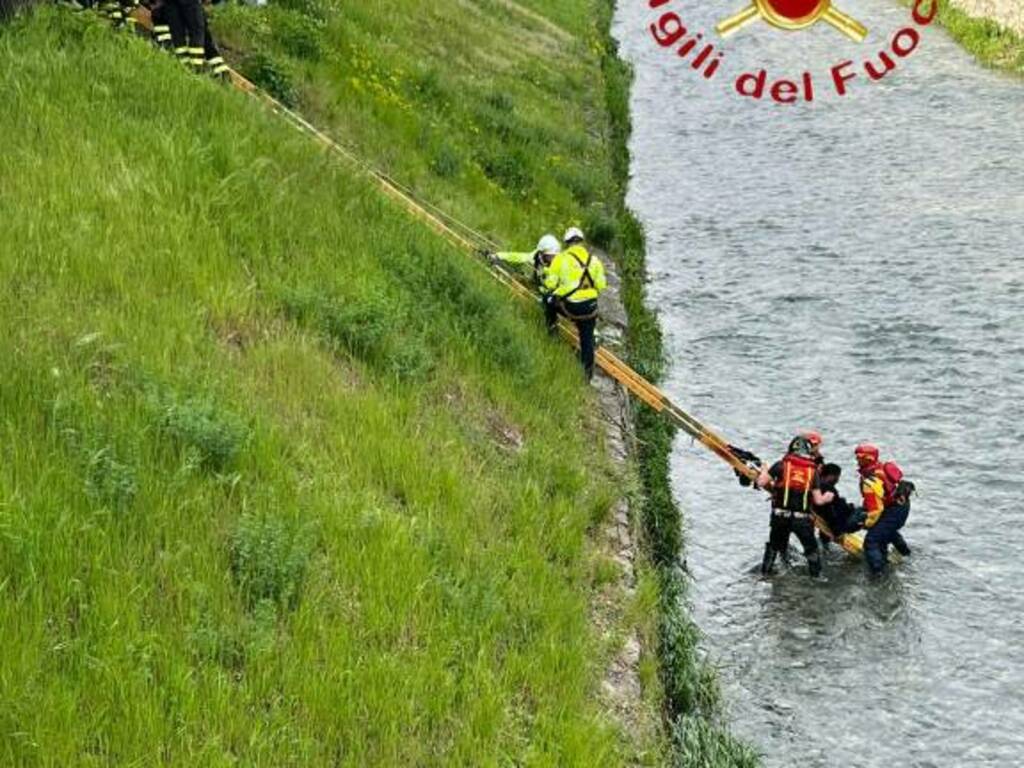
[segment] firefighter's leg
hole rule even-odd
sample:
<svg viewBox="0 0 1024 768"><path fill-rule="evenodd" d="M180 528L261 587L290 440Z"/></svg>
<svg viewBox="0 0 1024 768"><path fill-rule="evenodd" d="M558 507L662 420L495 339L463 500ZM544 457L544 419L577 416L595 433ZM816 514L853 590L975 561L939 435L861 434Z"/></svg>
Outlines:
<svg viewBox="0 0 1024 768"><path fill-rule="evenodd" d="M543 297L543 302L546 326L549 334L555 334L557 330L557 324L559 313L559 301L554 295L548 294Z"/></svg>
<svg viewBox="0 0 1024 768"><path fill-rule="evenodd" d="M892 535L892 544L895 550L903 557L909 557L911 554L911 550L901 533L898 531Z"/></svg>
<svg viewBox="0 0 1024 768"><path fill-rule="evenodd" d="M204 60L206 29L205 15L201 0L177 0L188 39L187 46L187 61L190 66L197 71L201 71L204 66Z"/></svg>
<svg viewBox="0 0 1024 768"><path fill-rule="evenodd" d="M151 16L153 24L153 34L154 40L159 47L165 50L172 50L174 46L172 32L169 20L169 4L161 4L155 6L151 12Z"/></svg>
<svg viewBox="0 0 1024 768"><path fill-rule="evenodd" d="M189 58L188 38L182 6L182 0L165 0L162 14L170 31L172 49L177 59L183 64L187 65Z"/></svg>
<svg viewBox="0 0 1024 768"><path fill-rule="evenodd" d="M593 317L575 321L580 342L580 359L587 381L591 381L593 376L595 361L595 339L596 317Z"/></svg>
<svg viewBox="0 0 1024 768"><path fill-rule="evenodd" d="M208 20L204 14L205 38L204 56L206 68L207 72L217 78L223 79L228 77L228 68L215 42L212 34L209 28Z"/></svg>
<svg viewBox="0 0 1024 768"><path fill-rule="evenodd" d="M769 541L766 543L762 563L762 575L767 576L773 572L775 563L779 553L784 552L787 546L790 532L790 521L788 517L777 515L772 512L770 519L770 532Z"/></svg>
<svg viewBox="0 0 1024 768"><path fill-rule="evenodd" d="M809 574L813 577L820 576L822 569L821 556L818 545L813 524L808 517L794 519L793 530L800 541L808 564Z"/></svg>
<svg viewBox="0 0 1024 768"><path fill-rule="evenodd" d="M889 543L888 538L889 533L883 517L874 526L868 529L864 542L864 555L870 571L874 575L879 575L884 572L887 564L887 551Z"/></svg>

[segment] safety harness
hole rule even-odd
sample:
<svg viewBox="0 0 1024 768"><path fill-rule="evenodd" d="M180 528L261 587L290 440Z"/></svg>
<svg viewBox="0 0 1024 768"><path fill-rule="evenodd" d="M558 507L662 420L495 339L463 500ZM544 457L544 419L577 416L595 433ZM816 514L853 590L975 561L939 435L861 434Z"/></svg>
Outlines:
<svg viewBox="0 0 1024 768"><path fill-rule="evenodd" d="M563 300L567 301L576 293L581 290L595 288L595 282L589 271L593 256L591 253L587 252L587 259L585 263L579 258L575 252L569 251L569 253L582 270L582 275L578 284L568 293L561 297Z"/></svg>

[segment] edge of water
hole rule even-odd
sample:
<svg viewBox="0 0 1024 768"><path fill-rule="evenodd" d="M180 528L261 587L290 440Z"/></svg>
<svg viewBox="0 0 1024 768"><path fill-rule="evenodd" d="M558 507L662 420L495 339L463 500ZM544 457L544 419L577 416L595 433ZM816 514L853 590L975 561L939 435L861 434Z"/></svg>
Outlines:
<svg viewBox="0 0 1024 768"><path fill-rule="evenodd" d="M1005 71L1024 77L1024 36L1002 25L993 19L969 15L966 11L958 7L953 0L937 0L938 6L937 20L956 42L976 58L978 62L986 67ZM910 5L912 0L899 0L904 5Z"/></svg>
<svg viewBox="0 0 1024 768"><path fill-rule="evenodd" d="M637 439L641 497L633 510L644 536L640 545L657 578L659 593L657 652L665 718L672 744L672 763L678 766L755 766L758 762L756 752L730 734L724 719L717 674L702 658L699 650L700 632L689 614L687 577L680 560L683 551L682 514L674 499L670 483L670 460L676 429L643 405L634 404L633 411ZM629 99L633 76L630 66L618 56L618 43L611 34L616 0L601 0L598 4L606 105L611 129L610 143L616 187L614 208L618 234L613 250L622 277L622 298L628 318L627 347L630 364L654 383L662 379L666 365L662 335L657 316L646 303L646 241L642 225L625 204L630 175L629 140L632 128Z"/></svg>

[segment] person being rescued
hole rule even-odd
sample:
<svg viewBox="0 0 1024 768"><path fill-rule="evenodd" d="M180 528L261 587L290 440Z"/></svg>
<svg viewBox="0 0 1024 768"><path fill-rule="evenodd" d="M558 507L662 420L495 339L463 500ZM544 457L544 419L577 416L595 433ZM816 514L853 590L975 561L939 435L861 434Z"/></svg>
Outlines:
<svg viewBox="0 0 1024 768"><path fill-rule="evenodd" d="M854 532L860 528L856 506L840 496L837 488L842 472L841 467L833 463L824 463L819 467L816 485L823 499L828 498L828 502L821 504L812 504L813 511L827 528L827 532L819 527L819 541L824 549L828 549L829 545L845 534Z"/></svg>
<svg viewBox="0 0 1024 768"><path fill-rule="evenodd" d="M783 458L762 471L756 482L757 487L771 491L770 537L765 546L761 569L763 577L772 574L778 554L786 555L791 534L795 534L802 545L810 576L815 578L821 575L822 564L812 516L812 508L833 504L837 495L835 491L822 491L818 486L818 465L815 448L805 436L799 434L791 441Z"/></svg>
<svg viewBox="0 0 1024 768"><path fill-rule="evenodd" d="M872 444L864 443L855 448L855 455L861 480L861 490L864 508L864 526L867 532L864 542L864 555L872 575L879 575L885 571L888 563L888 549L890 545L904 557L909 556L911 551L900 531L906 523L910 512L910 499L915 489L914 483L903 479L903 472L895 462L881 462L879 449Z"/></svg>

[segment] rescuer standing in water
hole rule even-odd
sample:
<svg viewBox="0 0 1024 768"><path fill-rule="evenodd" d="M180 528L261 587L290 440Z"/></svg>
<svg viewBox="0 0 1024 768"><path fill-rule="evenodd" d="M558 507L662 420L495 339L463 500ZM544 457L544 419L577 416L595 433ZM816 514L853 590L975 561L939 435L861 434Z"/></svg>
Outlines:
<svg viewBox="0 0 1024 768"><path fill-rule="evenodd" d="M595 331L598 312L598 297L607 287L605 269L600 259L590 253L584 244L584 235L578 228L572 227L564 235L565 249L554 258L543 283L551 295L552 308L545 311L551 328L557 311L562 313L576 325L580 343L580 358L587 380L592 380L595 356Z"/></svg>
<svg viewBox="0 0 1024 768"><path fill-rule="evenodd" d="M914 490L914 484L903 479L903 472L893 461L881 463L879 449L874 445L866 443L856 446L855 455L861 480L861 491L864 505L866 536L864 542L864 556L873 575L880 575L888 564L888 548L890 544L903 556L909 556L911 551L900 531L907 521L910 510L910 498Z"/></svg>
<svg viewBox="0 0 1024 768"><path fill-rule="evenodd" d="M801 542L811 577L819 577L823 568L812 517L812 505L823 506L831 503L835 497L835 491L823 492L816 487L818 463L814 447L806 437L799 435L792 440L784 457L760 474L757 480L757 487L769 490L771 494L772 509L770 521L770 537L765 546L761 569L763 576L771 575L778 555L787 551L790 534L795 534Z"/></svg>

